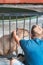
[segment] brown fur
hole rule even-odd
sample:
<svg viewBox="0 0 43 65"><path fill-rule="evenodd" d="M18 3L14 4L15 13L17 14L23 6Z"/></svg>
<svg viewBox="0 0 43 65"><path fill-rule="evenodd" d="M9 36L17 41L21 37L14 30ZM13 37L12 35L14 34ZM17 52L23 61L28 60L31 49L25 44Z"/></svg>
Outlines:
<svg viewBox="0 0 43 65"><path fill-rule="evenodd" d="M16 43L13 37L13 31L11 34L2 36L0 39L0 55L6 55L15 51L16 53ZM27 37L29 33L28 30L20 28L18 30L17 28L17 33L20 38L23 38L23 30L24 32L24 38L26 35ZM4 53L3 51L4 49ZM10 47L10 45L11 45L11 46Z"/></svg>

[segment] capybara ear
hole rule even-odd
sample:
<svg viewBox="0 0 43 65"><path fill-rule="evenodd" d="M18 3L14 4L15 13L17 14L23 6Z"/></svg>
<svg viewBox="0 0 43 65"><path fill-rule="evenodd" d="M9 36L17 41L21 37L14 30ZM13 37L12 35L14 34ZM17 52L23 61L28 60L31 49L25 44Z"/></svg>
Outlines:
<svg viewBox="0 0 43 65"><path fill-rule="evenodd" d="M25 37L29 36L29 31L27 29L19 28L17 30L17 34L22 40L23 36Z"/></svg>

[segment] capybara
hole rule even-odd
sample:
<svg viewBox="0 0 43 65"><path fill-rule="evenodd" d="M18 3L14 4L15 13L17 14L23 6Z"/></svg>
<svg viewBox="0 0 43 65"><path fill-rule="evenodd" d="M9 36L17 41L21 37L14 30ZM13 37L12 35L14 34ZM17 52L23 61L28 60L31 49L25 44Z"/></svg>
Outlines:
<svg viewBox="0 0 43 65"><path fill-rule="evenodd" d="M11 32L11 33L7 35L2 35L4 36L0 37L0 55L6 55L14 52L15 51L16 53L16 43L13 36L14 32L13 34L14 31ZM29 34L28 30L22 28L18 28L17 31L18 36L22 39L23 37L24 36L24 37L29 35ZM23 35L23 34L24 34L25 35Z"/></svg>

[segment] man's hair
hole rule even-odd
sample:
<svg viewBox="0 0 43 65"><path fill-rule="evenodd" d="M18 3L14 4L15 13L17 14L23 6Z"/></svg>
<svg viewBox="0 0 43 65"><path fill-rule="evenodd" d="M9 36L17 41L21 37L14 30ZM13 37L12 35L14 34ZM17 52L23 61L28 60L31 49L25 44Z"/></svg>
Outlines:
<svg viewBox="0 0 43 65"><path fill-rule="evenodd" d="M36 25L33 25L31 31L32 36L34 37L36 33L35 34L34 28L36 28Z"/></svg>
<svg viewBox="0 0 43 65"><path fill-rule="evenodd" d="M43 30L41 26L37 25L33 25L31 30L32 38L36 37L41 38L43 33Z"/></svg>

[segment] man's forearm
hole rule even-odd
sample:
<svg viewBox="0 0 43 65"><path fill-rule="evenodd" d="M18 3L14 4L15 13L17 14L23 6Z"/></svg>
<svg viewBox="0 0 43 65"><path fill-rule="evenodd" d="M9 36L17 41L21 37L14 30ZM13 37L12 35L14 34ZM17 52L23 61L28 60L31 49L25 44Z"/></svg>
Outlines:
<svg viewBox="0 0 43 65"><path fill-rule="evenodd" d="M17 36L15 31L14 33L14 40L15 40L17 44L19 44L20 38L19 39L18 34Z"/></svg>
<svg viewBox="0 0 43 65"><path fill-rule="evenodd" d="M16 34L15 39L16 43L20 44L19 43L20 39L19 38Z"/></svg>

